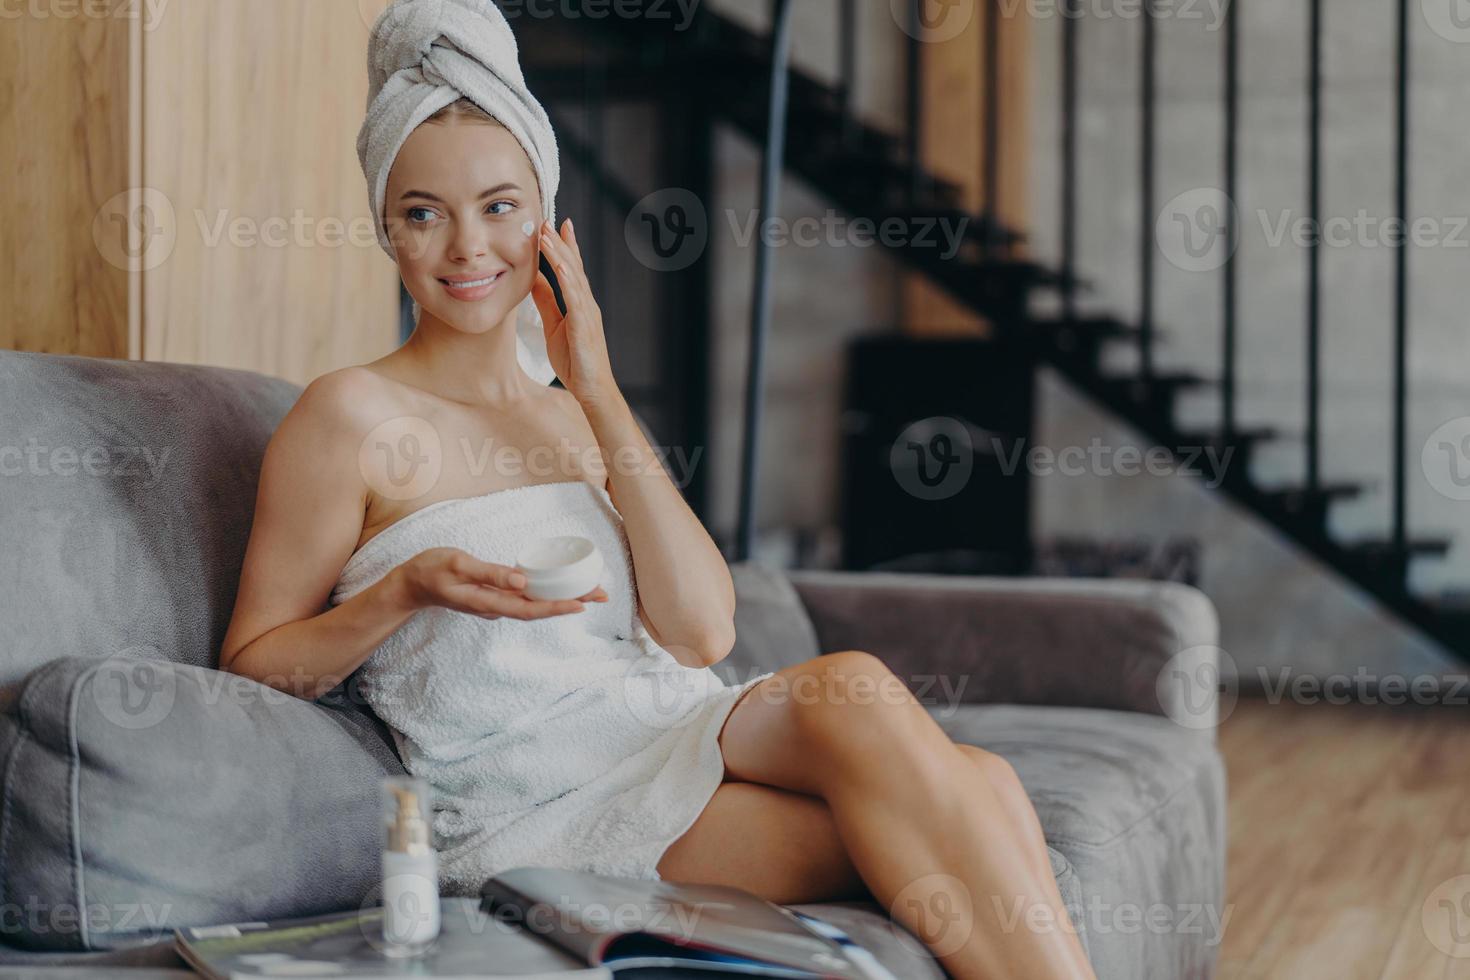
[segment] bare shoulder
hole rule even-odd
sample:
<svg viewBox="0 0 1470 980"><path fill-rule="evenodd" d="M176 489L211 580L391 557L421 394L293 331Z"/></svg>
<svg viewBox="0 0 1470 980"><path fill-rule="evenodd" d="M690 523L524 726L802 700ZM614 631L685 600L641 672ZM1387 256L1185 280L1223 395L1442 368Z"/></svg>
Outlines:
<svg viewBox="0 0 1470 980"><path fill-rule="evenodd" d="M356 366L331 371L309 382L272 435L267 447L265 468L273 483L299 491L322 482L350 487L353 497L366 499L366 486L358 465L359 448L382 420L404 414L393 385L370 370Z"/></svg>
<svg viewBox="0 0 1470 980"><path fill-rule="evenodd" d="M572 422L581 427L591 428L587 424L585 414L574 396L565 388L548 385L546 389L565 421Z"/></svg>
<svg viewBox="0 0 1470 980"><path fill-rule="evenodd" d="M557 408L557 426L560 435L564 436L575 444L586 447L597 447L597 438L581 405L571 393L564 388L548 387L548 391L552 397L552 402Z"/></svg>
<svg viewBox="0 0 1470 980"><path fill-rule="evenodd" d="M292 410L298 424L337 435L346 431L365 432L384 418L393 414L397 406L396 386L380 375L363 366L349 366L323 374L308 384Z"/></svg>

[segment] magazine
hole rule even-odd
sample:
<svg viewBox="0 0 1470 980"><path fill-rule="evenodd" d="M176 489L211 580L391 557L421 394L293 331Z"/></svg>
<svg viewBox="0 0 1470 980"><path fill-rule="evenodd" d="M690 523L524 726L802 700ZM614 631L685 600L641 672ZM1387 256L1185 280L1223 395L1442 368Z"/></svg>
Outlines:
<svg viewBox="0 0 1470 980"><path fill-rule="evenodd" d="M475 898L441 898L441 932L424 956L397 960L384 955L382 906L310 917L175 929L175 950L196 972L213 980L266 977L331 977L337 980L402 976L484 980L488 978L611 980L613 974L607 968L594 967L512 925L501 923L482 912Z"/></svg>
<svg viewBox="0 0 1470 980"><path fill-rule="evenodd" d="M566 950L592 966L607 966L621 979L636 969L639 976L683 976L693 971L818 980L896 980L873 956L831 924L763 900L748 892L732 887L617 877L553 868L525 867L498 874L482 885L483 909L503 922L510 922Z"/></svg>
<svg viewBox="0 0 1470 980"><path fill-rule="evenodd" d="M603 980L654 980L727 974L808 980L897 980L868 952L830 923L763 900L741 889L612 876L544 867L521 867L495 876L483 885L480 898L441 897L441 931L423 956L398 959L385 954L381 905L309 917L175 929L175 949L195 971L212 980L277 977L369 978L407 976L468 980L493 978Z"/></svg>

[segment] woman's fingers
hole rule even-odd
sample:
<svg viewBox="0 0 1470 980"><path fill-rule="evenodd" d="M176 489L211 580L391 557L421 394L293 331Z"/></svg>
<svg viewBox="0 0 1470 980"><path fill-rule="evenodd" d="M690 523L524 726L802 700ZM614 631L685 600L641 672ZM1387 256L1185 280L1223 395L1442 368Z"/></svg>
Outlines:
<svg viewBox="0 0 1470 980"><path fill-rule="evenodd" d="M568 314L584 312L590 299L590 286L587 281L579 259L570 245L558 234L543 224L540 240L556 273Z"/></svg>
<svg viewBox="0 0 1470 980"><path fill-rule="evenodd" d="M576 243L570 219L566 219L559 230L549 225L544 225L543 230L551 239L550 244L556 249L566 262L579 273L585 276L585 266L583 262L579 247Z"/></svg>
<svg viewBox="0 0 1470 980"><path fill-rule="evenodd" d="M553 289L544 272L538 269L532 289L533 301L541 315L543 322L548 328L558 323L562 317L562 312L557 303Z"/></svg>
<svg viewBox="0 0 1470 980"><path fill-rule="evenodd" d="M514 567L496 563L482 561L466 554L462 560L462 565L454 570L459 573L467 580L476 584L490 586L501 590L518 591L524 588L526 584L525 575Z"/></svg>
<svg viewBox="0 0 1470 980"><path fill-rule="evenodd" d="M491 610L495 615L525 620L529 620L580 612L585 608L580 600L533 600L511 593L501 593L488 599L486 603L492 606Z"/></svg>

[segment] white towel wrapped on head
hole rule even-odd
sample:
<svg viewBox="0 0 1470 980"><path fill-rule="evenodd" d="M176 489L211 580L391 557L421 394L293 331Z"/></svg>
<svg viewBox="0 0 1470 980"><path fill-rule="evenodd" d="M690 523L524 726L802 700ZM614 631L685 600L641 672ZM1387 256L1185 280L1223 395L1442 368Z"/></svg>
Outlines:
<svg viewBox="0 0 1470 980"><path fill-rule="evenodd" d="M556 137L547 113L526 87L519 61L517 43L506 18L492 0L395 0L374 22L368 45L368 101L366 114L357 138L357 153L366 179L380 244L390 258L396 258L384 223L386 186L394 159L412 131L434 113L464 96L506 126L525 152L538 181L544 219L553 222L560 175ZM555 378L547 353L540 313L529 294L517 309L518 360L525 371L543 385Z"/></svg>
<svg viewBox="0 0 1470 980"><path fill-rule="evenodd" d="M657 880L657 860L697 818L725 776L718 736L737 699L771 672L729 686L710 668L687 668L653 640L637 615L636 583L621 517L604 489L576 480L532 485L428 505L377 534L350 558L331 597L334 606L372 584L397 565L429 547L459 547L483 560L512 565L520 547L542 536L577 534L591 539L603 555L606 603L587 603L584 612L530 621L483 618L438 607L418 611L371 655L361 668L360 691L393 732L406 767L434 787L434 833L444 894L474 896L485 879L512 866L538 865Z"/></svg>

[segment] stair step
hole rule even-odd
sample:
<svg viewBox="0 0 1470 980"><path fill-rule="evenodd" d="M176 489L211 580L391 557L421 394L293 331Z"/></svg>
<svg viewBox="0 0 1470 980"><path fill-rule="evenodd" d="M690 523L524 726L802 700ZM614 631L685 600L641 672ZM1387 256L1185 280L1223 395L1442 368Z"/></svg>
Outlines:
<svg viewBox="0 0 1470 980"><path fill-rule="evenodd" d="M1285 509L1292 510L1300 509L1317 500L1330 502L1358 497L1367 489L1367 485L1361 483L1341 482L1321 484L1314 488L1303 485L1290 485L1268 488L1262 491L1263 495L1280 503Z"/></svg>
<svg viewBox="0 0 1470 980"><path fill-rule="evenodd" d="M1150 375L1135 374L1104 376L1104 382L1112 385L1123 386L1151 386L1186 387L1211 384L1213 379L1188 370L1170 370L1156 371Z"/></svg>
<svg viewBox="0 0 1470 980"><path fill-rule="evenodd" d="M1402 548L1389 539L1370 538L1357 540L1344 545L1348 560L1362 572L1398 589L1406 588L1410 563L1416 558L1441 557L1449 552L1452 542L1447 538L1416 537L1408 540Z"/></svg>
<svg viewBox="0 0 1470 980"><path fill-rule="evenodd" d="M1452 593L1429 598L1423 601L1429 607L1435 616L1441 620L1452 638L1457 640L1463 652L1470 653L1470 596L1462 593Z"/></svg>
<svg viewBox="0 0 1470 980"><path fill-rule="evenodd" d="M1348 550L1368 560L1374 560L1381 557L1391 557L1407 552L1411 557L1442 556L1449 551L1453 543L1452 539L1437 537L1410 537L1402 549L1390 539L1371 538L1352 541L1344 545Z"/></svg>
<svg viewBox="0 0 1470 980"><path fill-rule="evenodd" d="M1094 371L1102 367L1102 350L1106 344L1132 340L1138 336L1138 329L1111 317L1077 317L1070 321L1060 318L1033 318L1028 327L1032 338L1041 341L1049 348L1053 355L1084 362Z"/></svg>
<svg viewBox="0 0 1470 980"><path fill-rule="evenodd" d="M1069 321L1061 317L1034 318L1032 322L1033 328L1043 331L1072 330L1111 337L1136 337L1139 332L1138 327L1107 316L1078 316Z"/></svg>
<svg viewBox="0 0 1470 980"><path fill-rule="evenodd" d="M1262 490L1261 495L1266 499L1268 507L1274 507L1278 513L1276 518L1283 523L1292 521L1301 522L1314 533L1323 535L1327 534L1329 511L1335 502L1354 498L1361 495L1368 487L1364 483L1339 482L1320 484L1314 488L1303 485L1287 485Z"/></svg>
<svg viewBox="0 0 1470 980"><path fill-rule="evenodd" d="M1233 429L1230 433L1217 429L1196 430L1192 429L1180 430L1180 441L1186 444L1221 448L1231 445L1246 447L1262 442L1275 440L1281 437L1281 429L1269 426L1251 426Z"/></svg>
<svg viewBox="0 0 1470 980"><path fill-rule="evenodd" d="M1163 394L1171 400L1176 393L1187 388L1198 388L1215 382L1211 379L1190 370L1166 370L1166 372L1155 372L1148 376L1140 375L1104 375L1101 379L1105 388L1109 388L1131 401L1146 403Z"/></svg>
<svg viewBox="0 0 1470 980"><path fill-rule="evenodd" d="M1132 374L1125 376L1102 376L1101 386L1117 397L1147 409L1151 414L1172 424L1177 395L1182 391L1214 384L1213 380L1193 372L1183 371L1156 372L1148 377Z"/></svg>

